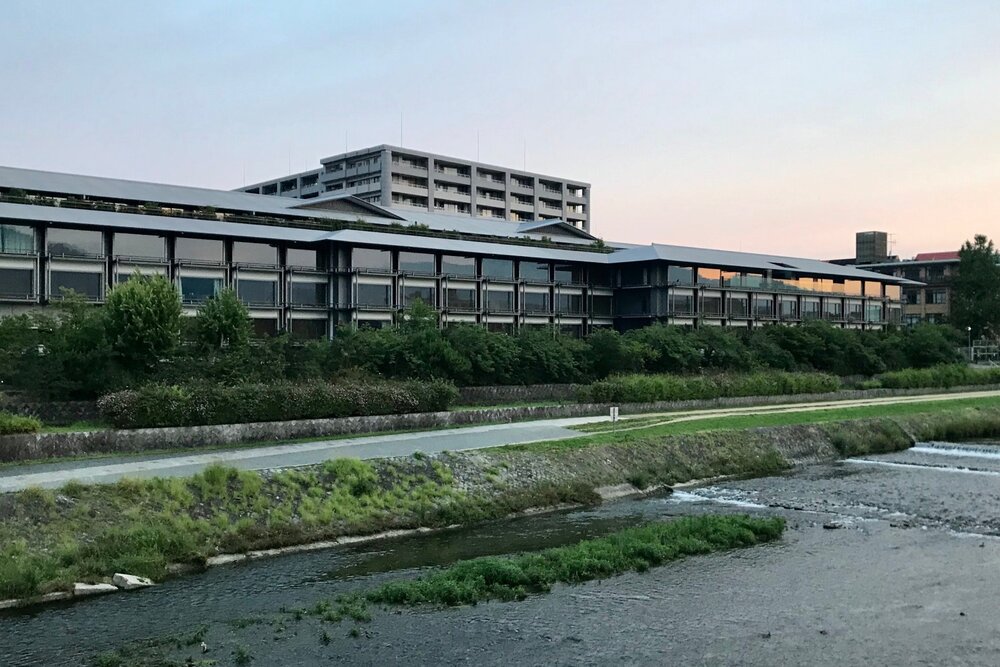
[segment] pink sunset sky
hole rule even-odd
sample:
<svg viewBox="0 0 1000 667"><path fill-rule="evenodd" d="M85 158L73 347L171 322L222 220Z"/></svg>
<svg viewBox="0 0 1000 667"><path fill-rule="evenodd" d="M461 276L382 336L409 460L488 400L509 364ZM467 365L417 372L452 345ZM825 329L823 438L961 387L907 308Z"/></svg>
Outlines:
<svg viewBox="0 0 1000 667"><path fill-rule="evenodd" d="M213 2L123 3L101 1L18 3L4 9L0 41L5 86L0 102L0 165L226 188L315 167L325 155L382 143L400 144L411 147L592 182L593 233L610 240L669 243L826 258L852 256L854 231L880 229L894 234L896 254L953 249L977 232L1000 237L1000 2L632 2L480 2Z"/></svg>

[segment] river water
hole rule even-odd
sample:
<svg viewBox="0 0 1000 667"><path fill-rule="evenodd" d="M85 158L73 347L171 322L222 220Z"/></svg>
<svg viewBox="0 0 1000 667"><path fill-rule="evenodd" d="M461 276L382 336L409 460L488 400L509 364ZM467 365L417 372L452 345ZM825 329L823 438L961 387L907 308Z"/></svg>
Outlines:
<svg viewBox="0 0 1000 667"><path fill-rule="evenodd" d="M137 640L173 635L190 639L201 624L209 651L203 656L193 638L170 650L171 658L217 659L221 665L235 664L234 650L245 646L255 665L391 664L562 665L657 664L796 665L1000 664L997 602L1000 580L1000 447L929 443L901 453L806 467L785 475L686 489L672 495L608 503L598 508L532 516L482 526L216 568L202 575L175 579L149 590L0 616L0 665L82 665L93 655ZM514 603L492 603L458 609L376 611L373 622L358 625L360 637L349 636L354 622L323 625L309 617L299 621L278 610L312 606L317 601L465 558L571 543L640 522L702 512L737 512L784 515L790 524L782 541L759 547L692 558L649 571L576 586L558 586L549 594ZM835 519L843 528L823 528Z"/></svg>

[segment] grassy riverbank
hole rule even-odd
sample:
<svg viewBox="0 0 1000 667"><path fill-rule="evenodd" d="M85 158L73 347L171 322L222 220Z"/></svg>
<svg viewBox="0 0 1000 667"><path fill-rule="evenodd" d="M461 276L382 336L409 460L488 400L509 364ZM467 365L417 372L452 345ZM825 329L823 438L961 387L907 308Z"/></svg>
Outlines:
<svg viewBox="0 0 1000 667"><path fill-rule="evenodd" d="M24 597L69 587L75 581L101 581L120 571L163 579L172 563L201 563L211 555L285 546L394 529L477 523L531 508L598 502L597 488L627 483L639 488L726 475L759 476L777 473L794 463L906 448L913 434L1000 433L1000 409L964 407L883 418L831 422L816 414L818 424L788 424L763 428L670 432L671 425L620 433L601 433L570 441L461 453L363 461L341 459L310 467L263 473L215 467L191 478L132 480L110 485L69 484L55 492L32 489L0 497L0 598ZM914 406L878 406L877 410L910 409Z"/></svg>

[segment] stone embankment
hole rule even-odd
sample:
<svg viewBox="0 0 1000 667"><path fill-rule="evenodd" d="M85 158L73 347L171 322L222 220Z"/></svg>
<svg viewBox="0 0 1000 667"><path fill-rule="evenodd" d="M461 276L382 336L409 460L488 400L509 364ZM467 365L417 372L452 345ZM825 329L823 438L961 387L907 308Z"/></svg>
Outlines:
<svg viewBox="0 0 1000 667"><path fill-rule="evenodd" d="M423 430L484 424L499 424L535 420L606 415L613 404L570 404L524 407L497 407L427 413L184 427L122 430L112 429L71 432L0 435L0 462L13 462L106 453L133 453L169 449L193 449L249 443L270 443L299 439L398 431ZM625 415L675 411L779 405L789 403L811 403L838 400L856 400L887 397L986 391L1000 387L985 386L968 388L892 390L886 389L841 391L832 393L786 396L745 397L629 404L620 404L620 414Z"/></svg>

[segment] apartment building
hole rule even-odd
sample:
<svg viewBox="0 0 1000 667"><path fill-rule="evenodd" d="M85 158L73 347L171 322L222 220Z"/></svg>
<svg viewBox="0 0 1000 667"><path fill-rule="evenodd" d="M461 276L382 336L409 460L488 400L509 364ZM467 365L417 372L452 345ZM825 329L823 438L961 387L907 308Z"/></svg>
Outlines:
<svg viewBox="0 0 1000 667"><path fill-rule="evenodd" d="M902 287L903 313L903 323L909 325L946 322L950 316L952 297L952 279L957 275L960 262L958 251L918 253L913 259L882 262L874 264L857 264L860 268L905 279L909 282Z"/></svg>
<svg viewBox="0 0 1000 667"><path fill-rule="evenodd" d="M585 231L590 230L590 184L388 145L374 147L323 158L320 168L240 188L246 193L307 199L352 195L364 201L382 206L495 220L523 222L559 219Z"/></svg>
<svg viewBox="0 0 1000 667"><path fill-rule="evenodd" d="M490 221L378 206L348 194L307 200L0 167L0 314L22 313L58 302L68 289L95 303L102 303L113 286L138 275L162 275L178 287L187 315L224 288L232 288L247 305L259 336L286 331L303 338L331 337L339 326L393 327L404 309L419 299L439 311L441 325L469 324L509 333L525 327L553 328L578 337L607 326L625 330L660 321L679 325L748 327L795 324L819 318L845 328L876 329L901 321L901 288L912 284L907 278L809 259L656 244L639 246L600 242L587 232L560 220L536 222Z"/></svg>

